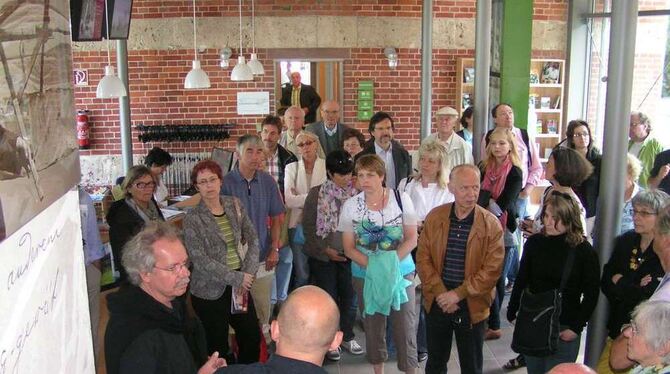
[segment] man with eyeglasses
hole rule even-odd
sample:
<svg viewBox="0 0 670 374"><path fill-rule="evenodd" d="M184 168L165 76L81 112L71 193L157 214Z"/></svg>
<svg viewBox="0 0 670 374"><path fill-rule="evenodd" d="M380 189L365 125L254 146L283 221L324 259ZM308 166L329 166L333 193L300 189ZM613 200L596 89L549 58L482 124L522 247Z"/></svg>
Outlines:
<svg viewBox="0 0 670 374"><path fill-rule="evenodd" d="M106 369L108 374L129 373L145 373L208 374L225 365L225 360L219 358L216 352L208 359L204 331L199 320L187 310L185 295L190 279L190 260L176 230L169 223L155 222L148 225L128 242L123 253L122 262L127 271L129 282L107 297L110 318L105 333L105 347Z"/></svg>
<svg viewBox="0 0 670 374"><path fill-rule="evenodd" d="M321 106L321 115L322 121L315 122L307 126L305 130L313 133L318 136L321 145L326 156L335 150L340 150L343 139L343 133L347 126L339 122L340 116L340 106L337 101L331 100L326 100Z"/></svg>

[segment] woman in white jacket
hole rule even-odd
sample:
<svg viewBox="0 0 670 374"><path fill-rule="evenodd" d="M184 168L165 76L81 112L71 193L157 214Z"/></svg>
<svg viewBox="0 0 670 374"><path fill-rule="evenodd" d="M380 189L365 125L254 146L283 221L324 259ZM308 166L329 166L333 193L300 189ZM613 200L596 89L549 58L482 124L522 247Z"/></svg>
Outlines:
<svg viewBox="0 0 670 374"><path fill-rule="evenodd" d="M317 136L311 132L301 131L296 137L296 144L298 151L299 161L287 165L285 169L284 187L286 208L289 210L288 225L289 242L293 253L293 265L294 275L292 289L308 284L309 279L308 257L301 251L304 244L304 235L302 235L302 213L306 197L310 189L325 182L327 174L324 159L317 157L320 144Z"/></svg>

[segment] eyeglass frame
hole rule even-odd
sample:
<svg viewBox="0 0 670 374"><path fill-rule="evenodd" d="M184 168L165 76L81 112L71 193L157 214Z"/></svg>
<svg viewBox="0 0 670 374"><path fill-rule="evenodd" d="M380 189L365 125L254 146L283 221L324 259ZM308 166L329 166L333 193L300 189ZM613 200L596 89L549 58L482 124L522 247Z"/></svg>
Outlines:
<svg viewBox="0 0 670 374"><path fill-rule="evenodd" d="M196 185L201 186L210 185L216 183L216 182L221 179L217 176L212 177L212 178L204 180L196 181Z"/></svg>
<svg viewBox="0 0 670 374"><path fill-rule="evenodd" d="M313 140L307 140L301 143L296 143L296 147L300 148L308 146L313 144L317 141Z"/></svg>
<svg viewBox="0 0 670 374"><path fill-rule="evenodd" d="M150 186L152 187L150 188L155 188L157 185L155 181L151 181L149 182L137 182L133 184L134 186L135 187L139 189L144 189Z"/></svg>
<svg viewBox="0 0 670 374"><path fill-rule="evenodd" d="M191 260L189 259L182 263L175 264L167 268L161 267L155 265L152 267L161 270L170 272L174 274L177 274L184 269L188 269L190 271L192 264L193 264Z"/></svg>
<svg viewBox="0 0 670 374"><path fill-rule="evenodd" d="M641 216L642 217L647 218L645 217L655 216L659 214L656 212L651 212L639 210L637 210L634 208L633 207L632 215L635 216L636 214Z"/></svg>
<svg viewBox="0 0 670 374"><path fill-rule="evenodd" d="M620 329L620 333L622 333L622 334L629 328L633 329L632 330L631 332L633 337L634 336L637 335L639 332L637 324L632 320L630 320L629 323L623 324Z"/></svg>

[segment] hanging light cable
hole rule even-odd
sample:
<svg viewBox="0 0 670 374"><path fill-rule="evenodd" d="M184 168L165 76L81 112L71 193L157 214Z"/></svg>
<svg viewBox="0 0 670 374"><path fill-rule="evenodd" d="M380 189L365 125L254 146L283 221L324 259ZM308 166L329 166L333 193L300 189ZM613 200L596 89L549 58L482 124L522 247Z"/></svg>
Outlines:
<svg viewBox="0 0 670 374"><path fill-rule="evenodd" d="M248 64L254 76L255 75L264 75L264 68L261 62L258 60L255 48L255 0L252 0L252 51L250 60Z"/></svg>
<svg viewBox="0 0 670 374"><path fill-rule="evenodd" d="M253 80L253 74L251 68L247 64L242 52L242 0L239 0L239 43L240 47L239 52L238 61L236 65L233 69L231 73L231 81L249 81Z"/></svg>
<svg viewBox="0 0 670 374"><path fill-rule="evenodd" d="M111 58L109 44L109 15L108 11L107 0L105 0L105 14L106 18L105 22L106 28L106 43L108 62L107 66L105 66L105 75L98 84L96 91L96 98L115 98L127 96L127 91L125 85L115 74L114 68L111 63Z"/></svg>
<svg viewBox="0 0 670 374"><path fill-rule="evenodd" d="M197 40L196 5L195 0L193 0L193 25L194 55L194 59L192 62L192 68L187 75L184 84L184 89L203 89L212 87L208 76L204 70L202 70L200 61L198 59Z"/></svg>

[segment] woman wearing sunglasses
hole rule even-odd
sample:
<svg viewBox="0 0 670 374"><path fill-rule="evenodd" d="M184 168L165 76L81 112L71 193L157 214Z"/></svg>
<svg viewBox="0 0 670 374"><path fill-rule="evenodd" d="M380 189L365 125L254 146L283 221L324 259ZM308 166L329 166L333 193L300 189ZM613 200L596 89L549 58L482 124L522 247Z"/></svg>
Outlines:
<svg viewBox="0 0 670 374"><path fill-rule="evenodd" d="M130 168L122 183L121 188L124 194L123 198L113 203L108 212L106 218L109 228L109 235L115 267L120 273L119 281L127 281L127 273L121 265L122 252L125 244L144 227L146 223L153 221L164 221L164 218L153 196L156 188L156 181L148 167L141 165L137 165Z"/></svg>
<svg viewBox="0 0 670 374"><path fill-rule="evenodd" d="M509 302L507 314L508 321L512 322L516 319L518 310L523 302L522 293L538 294L560 288L562 277L566 275L565 285L562 290L559 337L556 352L547 356L524 355L529 374L544 374L560 363L575 361L579 351L580 335L596 306L599 293L600 273L598 257L589 242L584 239L582 222L577 201L572 196L562 192L552 191L546 198L541 212L543 227L541 232L530 237L525 244L519 270ZM570 269L564 274L566 268Z"/></svg>
<svg viewBox="0 0 670 374"><path fill-rule="evenodd" d="M292 289L305 285L309 282L309 270L308 259L303 250L305 242L301 221L306 198L311 188L320 185L326 181L326 167L324 158L318 157L318 153L321 148L317 135L307 131L301 131L296 137L296 145L300 161L288 164L285 169L284 183L285 205L289 210L288 227L289 243L293 253L293 267L294 275Z"/></svg>
<svg viewBox="0 0 670 374"><path fill-rule="evenodd" d="M253 299L249 293L259 266L259 243L257 234L253 223L247 214L243 204L235 197L220 195L222 183L222 171L219 165L212 160L203 160L195 165L191 173L191 181L202 197L200 203L186 214L184 221L184 244L193 263L190 288L194 310L202 322L205 329L209 355L216 351L229 362L248 364L258 362L260 350L260 333L257 316ZM230 355L228 342L229 325L235 329L239 352L236 360ZM233 300L241 301L238 306Z"/></svg>

